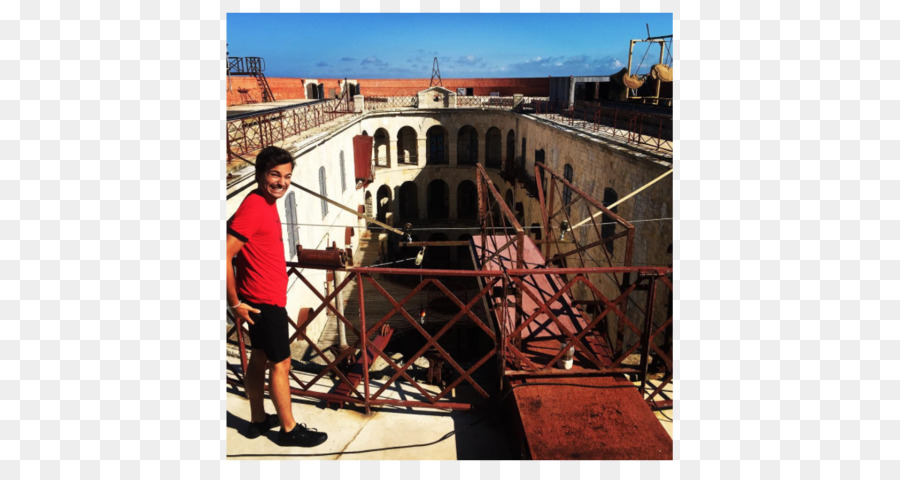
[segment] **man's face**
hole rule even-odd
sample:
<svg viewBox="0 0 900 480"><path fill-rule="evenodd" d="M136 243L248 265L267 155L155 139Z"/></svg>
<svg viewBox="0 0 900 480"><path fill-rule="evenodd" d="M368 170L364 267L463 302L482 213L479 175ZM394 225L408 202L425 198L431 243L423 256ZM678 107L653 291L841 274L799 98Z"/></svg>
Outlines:
<svg viewBox="0 0 900 480"><path fill-rule="evenodd" d="M287 191L289 187L292 174L292 166L289 162L284 164L278 165L269 169L264 178L258 180L260 188L266 197L271 201L281 198Z"/></svg>

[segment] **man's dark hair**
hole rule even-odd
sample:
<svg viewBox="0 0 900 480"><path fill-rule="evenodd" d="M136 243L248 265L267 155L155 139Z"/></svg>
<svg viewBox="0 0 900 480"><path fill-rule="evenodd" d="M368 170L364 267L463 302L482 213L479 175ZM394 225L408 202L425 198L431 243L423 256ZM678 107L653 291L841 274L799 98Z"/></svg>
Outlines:
<svg viewBox="0 0 900 480"><path fill-rule="evenodd" d="M256 158L256 178L264 178L268 171L272 168L279 165L290 163L293 169L295 166L295 162L291 154L287 151L281 148L273 146L269 146L260 151Z"/></svg>

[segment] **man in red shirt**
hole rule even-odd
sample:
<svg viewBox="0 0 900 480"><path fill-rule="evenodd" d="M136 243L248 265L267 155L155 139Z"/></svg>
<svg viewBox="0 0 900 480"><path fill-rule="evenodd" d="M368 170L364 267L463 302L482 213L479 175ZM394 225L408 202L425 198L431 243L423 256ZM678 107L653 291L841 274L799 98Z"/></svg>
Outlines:
<svg viewBox="0 0 900 480"><path fill-rule="evenodd" d="M328 435L297 423L292 414L289 378L291 363L286 306L287 277L281 224L275 202L287 193L295 161L290 153L280 148L271 146L260 151L256 160L256 177L258 188L248 195L228 223L226 268L228 305L234 315L248 322L251 342L251 355L245 375L245 387L251 406L251 422L247 432L247 437L254 438L280 424L278 443L284 446L313 447L326 441ZM270 369L269 380L270 394L278 415L266 415L263 403L264 377L266 368Z"/></svg>

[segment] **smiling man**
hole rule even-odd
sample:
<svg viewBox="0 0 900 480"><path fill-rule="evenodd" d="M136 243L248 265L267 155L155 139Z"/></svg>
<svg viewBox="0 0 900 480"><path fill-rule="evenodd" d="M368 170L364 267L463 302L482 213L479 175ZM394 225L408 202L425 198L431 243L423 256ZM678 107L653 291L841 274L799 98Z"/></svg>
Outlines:
<svg viewBox="0 0 900 480"><path fill-rule="evenodd" d="M276 441L283 446L313 447L322 443L328 438L326 434L296 423L292 414L289 375L291 363L286 306L287 278L282 229L276 203L288 190L295 161L290 153L280 148L271 146L260 151L256 160L256 180L259 187L248 195L228 223L226 251L227 302L234 316L248 322L251 342L251 355L245 375L245 387L251 406L251 421L247 433L248 438L255 438L277 425L282 426ZM266 415L263 403L265 369L270 369L269 380L270 394L278 415Z"/></svg>

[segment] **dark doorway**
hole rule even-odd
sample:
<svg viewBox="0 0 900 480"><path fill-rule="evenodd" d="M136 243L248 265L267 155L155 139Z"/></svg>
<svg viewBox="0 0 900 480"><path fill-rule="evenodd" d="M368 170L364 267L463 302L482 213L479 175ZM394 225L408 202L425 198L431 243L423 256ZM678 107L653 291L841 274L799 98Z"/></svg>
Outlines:
<svg viewBox="0 0 900 480"><path fill-rule="evenodd" d="M451 247L447 246L431 246L426 249L426 251L423 263L423 267L427 269L447 269L451 268L451 261L450 254ZM443 242L449 240L448 236L443 233L434 233L429 239L429 241L437 242L439 241Z"/></svg>
<svg viewBox="0 0 900 480"><path fill-rule="evenodd" d="M418 218L417 199L417 185L413 182L409 181L402 184L399 191L399 214L402 220L414 220Z"/></svg>
<svg viewBox="0 0 900 480"><path fill-rule="evenodd" d="M449 217L449 189L446 183L442 180L435 180L428 184L427 195L428 219L445 219Z"/></svg>
<svg viewBox="0 0 900 480"><path fill-rule="evenodd" d="M457 194L457 218L462 219L474 219L477 215L477 188L473 182L467 180L461 182L458 187Z"/></svg>
<svg viewBox="0 0 900 480"><path fill-rule="evenodd" d="M460 129L457 140L457 165L475 165L478 161L478 135L476 130L472 126L466 125Z"/></svg>

